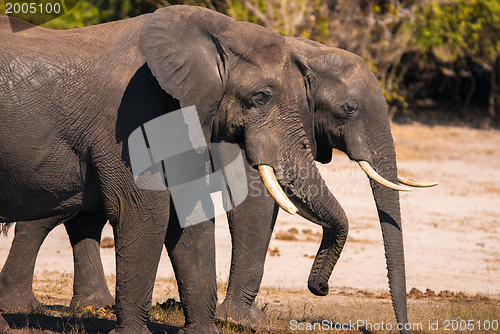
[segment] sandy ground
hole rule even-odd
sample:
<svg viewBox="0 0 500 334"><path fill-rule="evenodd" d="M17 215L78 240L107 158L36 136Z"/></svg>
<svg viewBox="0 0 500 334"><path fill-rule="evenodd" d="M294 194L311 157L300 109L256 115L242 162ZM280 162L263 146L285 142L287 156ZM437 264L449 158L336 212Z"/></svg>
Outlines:
<svg viewBox="0 0 500 334"><path fill-rule="evenodd" d="M500 298L500 131L478 130L447 126L401 125L393 124L400 175L424 181L439 181L440 185L431 189L423 189L401 194L408 291L413 287L423 290L429 288L435 291L448 290ZM323 177L347 213L350 223L349 239L330 280L330 286L333 291L352 289L383 293L388 290L382 238L368 180L359 167L340 152L335 152L333 162L325 166L320 166ZM270 247L280 255L268 256L263 281L264 286L305 289L310 267L319 243L321 229L299 217L291 216L281 210ZM55 271L72 275L72 262L71 249L64 229L61 225L49 235L40 252L35 274L39 277ZM227 280L230 261L230 239L225 215L218 215L216 225L217 251L217 270L220 281ZM101 249L105 273L114 274L114 249ZM164 251L158 273L159 277L168 278L174 276L168 257ZM4 263L13 236L11 232L9 238L0 238L0 263ZM107 225L103 237L112 236L111 228Z"/></svg>

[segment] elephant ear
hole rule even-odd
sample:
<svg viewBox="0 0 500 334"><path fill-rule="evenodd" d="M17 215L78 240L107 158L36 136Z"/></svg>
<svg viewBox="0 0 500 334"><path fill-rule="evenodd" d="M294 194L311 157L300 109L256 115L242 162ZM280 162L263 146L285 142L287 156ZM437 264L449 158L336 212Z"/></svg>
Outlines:
<svg viewBox="0 0 500 334"><path fill-rule="evenodd" d="M161 87L180 102L181 107L196 106L202 124L209 125L206 129L205 137L209 139L211 120L217 105L223 94L226 74L223 48L217 36L230 29L236 21L226 16L204 8L187 6L171 6L155 11L146 21L140 35L140 44L141 52L145 55L149 68L158 81Z"/></svg>
<svg viewBox="0 0 500 334"><path fill-rule="evenodd" d="M308 101L311 109L310 111L313 116L314 114L314 104L318 71L314 67L314 63L321 59L322 50L325 46L319 43L303 38L291 37L287 37L286 40L288 46L290 47L292 60L299 69L303 77ZM315 143L315 160L325 164L330 162L332 158L332 148L328 145L322 143L313 138ZM314 125L312 125L313 131L314 129Z"/></svg>

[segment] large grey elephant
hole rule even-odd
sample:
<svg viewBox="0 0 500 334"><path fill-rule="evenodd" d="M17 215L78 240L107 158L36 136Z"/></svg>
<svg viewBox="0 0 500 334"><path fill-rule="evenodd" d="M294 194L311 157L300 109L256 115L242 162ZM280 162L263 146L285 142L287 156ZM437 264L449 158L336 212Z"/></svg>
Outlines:
<svg viewBox="0 0 500 334"><path fill-rule="evenodd" d="M0 35L2 41L0 83L0 157L0 222L26 221L71 214L103 211L113 226L116 248L116 290L117 326L113 333L148 333L146 325L156 271L168 224L171 203L169 191L147 190L137 185L132 170L127 139L145 123L181 107L195 106L206 142L225 140L243 147L247 160L259 170L267 189L285 210L298 213L328 228L317 263L335 262L343 247L347 234L347 220L343 211L327 188L315 166L310 146L299 115L299 105L291 79L293 68L285 38L257 25L237 22L225 16L205 9L182 6L172 6L150 14L123 21L68 31L57 31L27 26L18 20L1 18ZM176 259L174 265L186 319L182 333L217 333L213 320L216 296L213 220L208 220L182 232L184 240L173 238L170 243ZM320 285L327 283L330 267L314 271ZM310 186L320 190L321 197L308 192ZM14 31L29 28L20 34L12 34L10 24L16 25Z"/></svg>

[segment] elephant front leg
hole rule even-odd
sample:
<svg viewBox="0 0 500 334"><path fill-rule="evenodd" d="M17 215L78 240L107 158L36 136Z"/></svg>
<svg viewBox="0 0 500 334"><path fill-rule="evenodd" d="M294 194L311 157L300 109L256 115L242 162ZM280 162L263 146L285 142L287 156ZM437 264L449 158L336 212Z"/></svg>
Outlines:
<svg viewBox="0 0 500 334"><path fill-rule="evenodd" d="M0 310L5 311L15 311L30 312L35 309L40 308L42 305L34 296L32 288L34 269L37 256L40 248L47 235L51 230L70 216L58 216L49 218L26 222L17 222L15 228L15 234L9 254L0 274Z"/></svg>
<svg viewBox="0 0 500 334"><path fill-rule="evenodd" d="M116 263L116 304L117 322L116 329L110 333L128 333L133 334L150 333L147 327L148 316L151 304L154 283L165 237L168 215L154 214L156 210L148 209L146 205L140 204L131 208L121 208L118 219L110 219L113 226L115 241Z"/></svg>
<svg viewBox="0 0 500 334"><path fill-rule="evenodd" d="M248 166L247 171L249 193L247 198L239 205L227 214L230 228L232 244L232 257L228 288L225 299L222 304L217 307L216 315L217 319L226 320L250 328L254 328L267 322L267 317L254 302L259 290L263 274L265 260L275 221L277 217L278 207L268 193L260 179L257 171Z"/></svg>
<svg viewBox="0 0 500 334"><path fill-rule="evenodd" d="M148 174L136 180L128 166L123 161L121 156L117 158L114 146L105 146L105 152L95 148L96 155L92 158L105 214L113 228L115 243L116 271L116 295L115 299L117 321L115 329L109 333L114 334L150 334L147 325L152 299L153 289L168 224L170 195L169 189L147 190L137 186L144 180L154 182L158 181L157 174Z"/></svg>
<svg viewBox="0 0 500 334"><path fill-rule="evenodd" d="M215 247L214 220L209 220L181 229L176 213L172 206L168 230L166 235L165 244L174 269L185 317L185 325L178 333L189 334L201 333L210 334L218 333L214 323L214 314L217 301L217 294L215 260Z"/></svg>
<svg viewBox="0 0 500 334"><path fill-rule="evenodd" d="M91 305L97 307L113 306L115 301L109 290L105 279L100 252L100 243L102 230L107 221L106 217L102 211L79 213L69 220L64 223L67 232L73 249L74 269L73 297L71 301L70 307L84 306Z"/></svg>

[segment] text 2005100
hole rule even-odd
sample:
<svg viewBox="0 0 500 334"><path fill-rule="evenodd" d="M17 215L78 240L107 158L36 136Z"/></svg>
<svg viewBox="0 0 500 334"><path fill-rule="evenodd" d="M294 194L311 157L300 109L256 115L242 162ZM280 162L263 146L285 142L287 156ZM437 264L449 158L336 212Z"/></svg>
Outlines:
<svg viewBox="0 0 500 334"><path fill-rule="evenodd" d="M467 330L472 331L487 331L491 330L496 331L499 327L499 320L472 320L454 319L451 320L445 320L443 330L446 331L463 331Z"/></svg>
<svg viewBox="0 0 500 334"><path fill-rule="evenodd" d="M46 14L61 13L62 8L60 3L55 3L53 4L49 2L45 3L36 3L32 2L20 3L17 2L13 3L5 1L5 5L6 9L6 14Z"/></svg>

